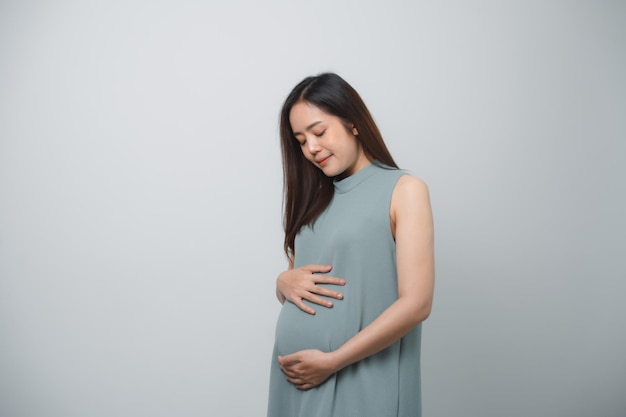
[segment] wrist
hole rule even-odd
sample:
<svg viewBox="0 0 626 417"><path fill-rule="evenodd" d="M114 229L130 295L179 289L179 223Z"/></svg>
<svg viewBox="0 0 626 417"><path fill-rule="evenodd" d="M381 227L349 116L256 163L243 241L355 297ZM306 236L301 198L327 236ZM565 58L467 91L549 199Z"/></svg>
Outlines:
<svg viewBox="0 0 626 417"><path fill-rule="evenodd" d="M329 356L329 360L332 368L334 372L337 372L349 365L350 364L346 362L346 360L343 356L341 350L341 348L338 349L334 351L328 352Z"/></svg>

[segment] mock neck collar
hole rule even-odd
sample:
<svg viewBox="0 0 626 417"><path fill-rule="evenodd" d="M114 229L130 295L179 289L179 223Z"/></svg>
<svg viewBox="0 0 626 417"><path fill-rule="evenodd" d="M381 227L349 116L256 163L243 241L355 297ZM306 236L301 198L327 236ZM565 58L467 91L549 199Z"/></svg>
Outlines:
<svg viewBox="0 0 626 417"><path fill-rule="evenodd" d="M345 193L351 190L357 186L365 180L375 172L377 167L374 160L368 164L355 173L347 177L340 180L334 180L335 192L340 193Z"/></svg>

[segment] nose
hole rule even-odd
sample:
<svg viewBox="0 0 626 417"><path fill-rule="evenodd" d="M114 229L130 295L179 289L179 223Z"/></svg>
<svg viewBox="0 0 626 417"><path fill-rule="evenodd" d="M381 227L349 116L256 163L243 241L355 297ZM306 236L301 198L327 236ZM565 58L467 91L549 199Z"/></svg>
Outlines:
<svg viewBox="0 0 626 417"><path fill-rule="evenodd" d="M311 135L311 137L308 137L306 141L308 149L311 154L315 154L321 150L321 146L320 146L319 142L315 136L316 135Z"/></svg>

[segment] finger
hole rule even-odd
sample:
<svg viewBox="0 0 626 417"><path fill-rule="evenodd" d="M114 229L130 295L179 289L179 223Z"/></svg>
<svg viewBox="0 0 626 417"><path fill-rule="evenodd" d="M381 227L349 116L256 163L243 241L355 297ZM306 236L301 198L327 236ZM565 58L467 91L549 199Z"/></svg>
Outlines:
<svg viewBox="0 0 626 417"><path fill-rule="evenodd" d="M328 297L340 300L343 299L343 295L341 292L337 291L324 287L320 286L316 286L314 290L312 291L311 292L316 294L322 296Z"/></svg>
<svg viewBox="0 0 626 417"><path fill-rule="evenodd" d="M280 366L281 370L286 376L288 380L290 379L294 379L299 377L299 375L294 371L288 367L286 367Z"/></svg>
<svg viewBox="0 0 626 417"><path fill-rule="evenodd" d="M323 306L329 308L333 306L332 302L325 298L319 296L312 293L311 293L306 297L307 301Z"/></svg>
<svg viewBox="0 0 626 417"><path fill-rule="evenodd" d="M279 366L281 370L285 373L293 376L295 375L299 375L299 373L296 367L297 366L299 362L295 361L288 362L283 359L283 361L279 360Z"/></svg>
<svg viewBox="0 0 626 417"><path fill-rule="evenodd" d="M309 389L313 387L313 384L310 383L300 378L293 378L287 377L286 380L290 383L291 383L297 388L303 390Z"/></svg>
<svg viewBox="0 0 626 417"><path fill-rule="evenodd" d="M331 265L314 264L310 264L305 266L302 268L313 273L326 273L333 269Z"/></svg>
<svg viewBox="0 0 626 417"><path fill-rule="evenodd" d="M298 352L283 356L278 356L278 361L281 366L286 366L293 365L299 363L299 355Z"/></svg>
<svg viewBox="0 0 626 417"><path fill-rule="evenodd" d="M311 383L304 381L299 382L301 383L294 383L297 389L302 390L307 390L312 388L316 386L312 383Z"/></svg>
<svg viewBox="0 0 626 417"><path fill-rule="evenodd" d="M300 309L306 313L313 315L315 315L315 310L304 303L302 298L297 299L292 302Z"/></svg>
<svg viewBox="0 0 626 417"><path fill-rule="evenodd" d="M337 277L325 275L315 275L315 282L318 283L335 285L339 285L343 286L346 282L345 279Z"/></svg>

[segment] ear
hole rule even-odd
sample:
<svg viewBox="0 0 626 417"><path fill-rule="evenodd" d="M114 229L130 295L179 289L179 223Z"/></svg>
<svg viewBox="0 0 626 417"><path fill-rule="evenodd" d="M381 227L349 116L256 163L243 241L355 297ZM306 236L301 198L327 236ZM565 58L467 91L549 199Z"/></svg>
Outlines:
<svg viewBox="0 0 626 417"><path fill-rule="evenodd" d="M352 126L352 132L354 136L358 136L358 131L356 127L355 128L353 124Z"/></svg>

